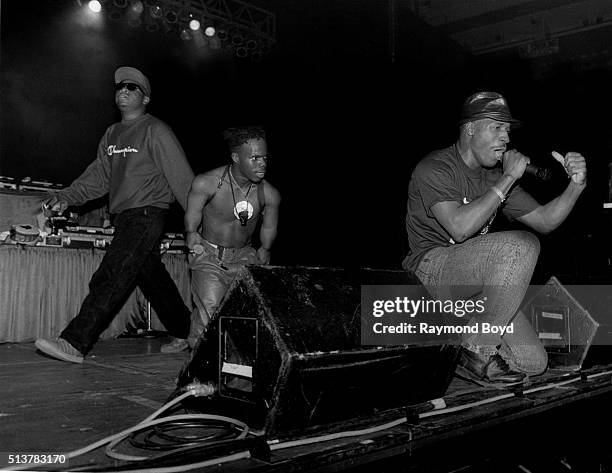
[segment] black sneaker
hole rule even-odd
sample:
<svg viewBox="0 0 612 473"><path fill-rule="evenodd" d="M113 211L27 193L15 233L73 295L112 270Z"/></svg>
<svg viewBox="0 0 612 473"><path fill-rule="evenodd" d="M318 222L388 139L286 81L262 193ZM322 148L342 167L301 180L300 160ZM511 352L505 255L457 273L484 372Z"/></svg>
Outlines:
<svg viewBox="0 0 612 473"><path fill-rule="evenodd" d="M513 371L508 364L498 352L491 356L481 355L470 350L462 348L456 370L456 374L460 377L476 383L483 386L503 388L509 386L522 383L526 376L524 373Z"/></svg>

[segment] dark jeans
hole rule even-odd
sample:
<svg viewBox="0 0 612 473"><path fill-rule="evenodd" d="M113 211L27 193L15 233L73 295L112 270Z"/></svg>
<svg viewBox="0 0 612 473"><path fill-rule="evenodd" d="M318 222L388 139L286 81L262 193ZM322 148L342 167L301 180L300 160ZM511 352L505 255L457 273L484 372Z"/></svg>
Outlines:
<svg viewBox="0 0 612 473"><path fill-rule="evenodd" d="M106 329L133 290L138 285L155 310L163 324L171 335L181 338L188 338L190 314L174 282L161 261L159 245L163 232L167 210L154 207L143 207L124 211L115 217L115 232L112 243L89 284L90 291L83 302L79 313L62 332L61 336L84 355L89 352L101 333Z"/></svg>

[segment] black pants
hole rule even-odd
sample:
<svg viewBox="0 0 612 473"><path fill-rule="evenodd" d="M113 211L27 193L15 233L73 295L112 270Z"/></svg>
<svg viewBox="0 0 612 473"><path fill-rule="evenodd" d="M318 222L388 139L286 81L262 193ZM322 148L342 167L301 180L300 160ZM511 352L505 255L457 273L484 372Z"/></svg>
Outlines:
<svg viewBox="0 0 612 473"><path fill-rule="evenodd" d="M160 320L171 335L180 338L187 338L189 332L190 314L174 282L161 261L159 250L159 243L163 233L167 210L151 207L143 207L124 211L115 217L115 232L112 243L89 284L90 291L83 302L79 313L62 332L61 337L65 339L83 354L89 352L101 333L107 328L137 284L159 316Z"/></svg>

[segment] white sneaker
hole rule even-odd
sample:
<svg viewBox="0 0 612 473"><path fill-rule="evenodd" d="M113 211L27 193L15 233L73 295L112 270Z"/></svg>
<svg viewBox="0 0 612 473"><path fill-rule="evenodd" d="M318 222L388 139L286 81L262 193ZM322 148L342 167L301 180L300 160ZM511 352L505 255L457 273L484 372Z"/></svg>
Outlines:
<svg viewBox="0 0 612 473"><path fill-rule="evenodd" d="M35 346L42 352L54 358L61 360L79 364L83 363L84 356L66 340L60 337L55 341L44 339L37 339L35 342Z"/></svg>

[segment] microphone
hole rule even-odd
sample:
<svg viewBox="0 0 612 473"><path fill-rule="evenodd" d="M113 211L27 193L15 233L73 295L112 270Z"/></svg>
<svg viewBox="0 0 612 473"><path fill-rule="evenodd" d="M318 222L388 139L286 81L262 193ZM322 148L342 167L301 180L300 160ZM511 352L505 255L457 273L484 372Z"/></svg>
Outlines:
<svg viewBox="0 0 612 473"><path fill-rule="evenodd" d="M545 181L549 180L552 175L552 171L547 168L542 168L530 163L526 164L525 173L532 175ZM503 154L499 152L497 158L501 165L503 159Z"/></svg>
<svg viewBox="0 0 612 473"><path fill-rule="evenodd" d="M550 179L552 174L551 170L547 168L542 168L530 163L526 165L525 172L536 177L546 181Z"/></svg>

